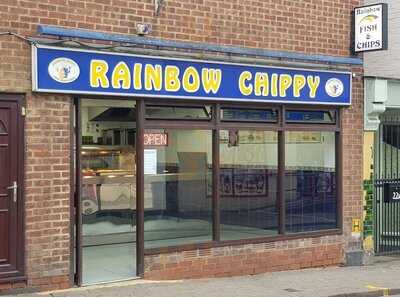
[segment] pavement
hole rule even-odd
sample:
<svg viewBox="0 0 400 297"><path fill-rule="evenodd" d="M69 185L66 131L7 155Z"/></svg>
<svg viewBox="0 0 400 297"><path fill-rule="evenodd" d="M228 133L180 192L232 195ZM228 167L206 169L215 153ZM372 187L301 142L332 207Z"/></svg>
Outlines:
<svg viewBox="0 0 400 297"><path fill-rule="evenodd" d="M400 296L400 256L395 257L375 257L371 264L358 267L334 267L270 273L248 276L210 279L167 281L155 281L139 280L71 289L67 290L32 294L5 295L3 296L34 297L168 297L273 297L351 297Z"/></svg>

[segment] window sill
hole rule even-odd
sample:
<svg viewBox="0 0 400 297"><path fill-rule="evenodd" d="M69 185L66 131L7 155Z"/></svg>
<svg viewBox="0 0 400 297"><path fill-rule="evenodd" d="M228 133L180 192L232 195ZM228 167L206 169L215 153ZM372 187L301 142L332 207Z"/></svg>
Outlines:
<svg viewBox="0 0 400 297"><path fill-rule="evenodd" d="M312 238L328 236L340 235L344 234L341 229L330 229L330 230L307 232L279 235L267 237L248 239L237 240L227 241L221 241L219 242L215 241L196 244L190 244L186 245L174 246L163 247L157 248L145 249L144 254L147 255L153 255L169 253L200 249L205 249L228 246L233 246L251 244L266 243L282 241L300 239Z"/></svg>

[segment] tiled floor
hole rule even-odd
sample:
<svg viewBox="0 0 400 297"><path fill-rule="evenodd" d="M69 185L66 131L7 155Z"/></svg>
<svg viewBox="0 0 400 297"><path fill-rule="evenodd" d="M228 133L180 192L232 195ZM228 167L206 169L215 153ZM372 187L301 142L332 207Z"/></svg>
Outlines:
<svg viewBox="0 0 400 297"><path fill-rule="evenodd" d="M99 246L85 247L83 249L83 260L82 264L83 274L83 285L122 280L131 279L136 277L136 247L135 243L129 243L127 244L116 244Z"/></svg>

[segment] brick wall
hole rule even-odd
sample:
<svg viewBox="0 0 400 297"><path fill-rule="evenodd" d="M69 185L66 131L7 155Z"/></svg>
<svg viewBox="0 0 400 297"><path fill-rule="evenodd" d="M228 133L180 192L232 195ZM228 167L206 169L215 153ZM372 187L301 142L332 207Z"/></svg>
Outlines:
<svg viewBox="0 0 400 297"><path fill-rule="evenodd" d="M152 37L160 37L168 39L254 47L275 50L284 50L312 54L349 55L350 13L354 6L360 5L361 0L340 1L310 0L289 1L257 0L243 1L221 0L168 0L159 17L154 16L153 0L0 0L0 32L9 31L27 36L35 36L38 23L134 35L137 22L151 23L153 27ZM69 137L70 97L41 94L31 95L30 48L23 40L5 35L0 37L0 92L20 92L26 94L27 102L26 131L27 152L26 163L26 199L27 203L26 254L28 285L48 288L66 287L68 283L70 252L69 223L69 180L70 148ZM337 248L349 242L351 217L361 215L361 167L355 160L361 159L362 89L359 76L354 83L353 105L344 111L344 142L345 146L344 191L344 223L345 237L332 237L310 245L309 240L294 241L284 248L292 260L280 268L302 267L305 262L292 262L295 251L316 252L322 248L328 254L334 253L335 257L322 265L337 263L342 257L342 248L338 253ZM272 259L276 253L281 254L279 242L273 250L257 250L250 253ZM154 265L166 256L146 257L146 272L154 271ZM221 259L233 259L238 256L230 253L231 248L225 248ZM359 241L355 239L346 244L350 249L359 246ZM178 257L182 263L187 261L184 253ZM243 270L250 269L249 263Z"/></svg>
<svg viewBox="0 0 400 297"><path fill-rule="evenodd" d="M69 237L70 207L70 101L68 97L60 96L29 95L27 99L26 134L27 151L26 158L26 250L27 272L29 279L28 284L34 286L38 285L42 286L48 282L47 278L63 276L65 278L55 278L65 287L68 283L70 252Z"/></svg>
<svg viewBox="0 0 400 297"><path fill-rule="evenodd" d="M363 215L363 138L363 103L364 93L362 73L362 68L353 68L352 71L357 75L353 79L352 106L343 110L342 126L343 136L343 170L343 225L344 233L347 239L346 246L348 250L362 249L360 237L351 235L352 227L352 218L362 219Z"/></svg>
<svg viewBox="0 0 400 297"><path fill-rule="evenodd" d="M335 0L328 1L322 0L281 1L267 0L234 1L228 0L168 0L159 17L154 17L154 0L57 0L47 1L25 0L1 0L0 5L0 31L12 31L28 35L36 34L36 24L46 24L128 34L134 34L136 22L147 22L153 25L153 36L179 40L189 40L201 42L206 42L302 52L349 56L350 14L353 7L360 4L361 0L351 0L347 1Z"/></svg>
<svg viewBox="0 0 400 297"><path fill-rule="evenodd" d="M145 278L167 280L165 279L220 277L233 276L287 270L336 265L342 262L343 256L343 238L340 236L332 236L328 237L303 239L298 240L274 242L270 243L250 244L241 246L223 247L209 249L188 251L166 254L145 256Z"/></svg>

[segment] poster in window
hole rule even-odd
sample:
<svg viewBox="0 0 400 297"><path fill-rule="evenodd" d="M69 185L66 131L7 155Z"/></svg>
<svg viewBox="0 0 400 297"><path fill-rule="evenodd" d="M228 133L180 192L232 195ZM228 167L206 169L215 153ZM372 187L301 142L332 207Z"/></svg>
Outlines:
<svg viewBox="0 0 400 297"><path fill-rule="evenodd" d="M220 197L228 197L233 196L233 169L229 168L221 168L220 171ZM207 196L210 197L212 196L212 174L210 173L211 174L207 174Z"/></svg>
<svg viewBox="0 0 400 297"><path fill-rule="evenodd" d="M155 149L144 149L144 174L147 175L153 175L157 174L157 150Z"/></svg>
<svg viewBox="0 0 400 297"><path fill-rule="evenodd" d="M267 177L265 169L235 169L234 172L234 194L236 197L245 196L263 196L267 195Z"/></svg>
<svg viewBox="0 0 400 297"><path fill-rule="evenodd" d="M286 139L286 143L321 143L322 139L322 135L321 132L290 132L290 131L285 134L287 134Z"/></svg>
<svg viewBox="0 0 400 297"><path fill-rule="evenodd" d="M334 174L331 172L319 172L317 176L316 185L316 191L317 193L321 193L332 194L334 191L334 183L335 179L334 178Z"/></svg>
<svg viewBox="0 0 400 297"><path fill-rule="evenodd" d="M232 198L249 197L253 197L268 196L268 174L266 169L246 169L224 168L220 168L220 197ZM212 195L212 175L208 173L207 178L207 196L210 198Z"/></svg>

